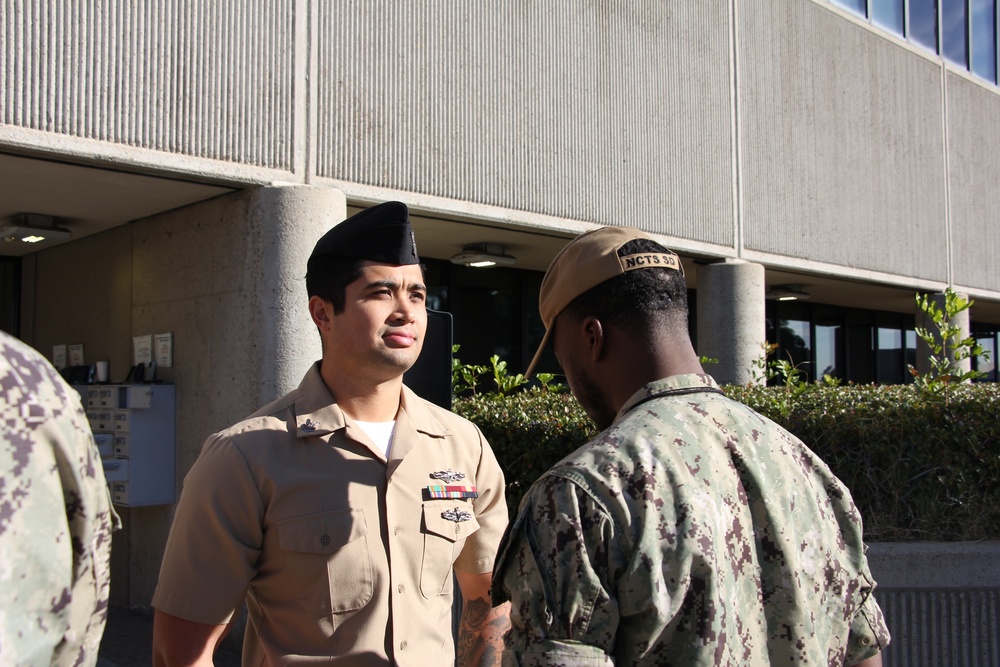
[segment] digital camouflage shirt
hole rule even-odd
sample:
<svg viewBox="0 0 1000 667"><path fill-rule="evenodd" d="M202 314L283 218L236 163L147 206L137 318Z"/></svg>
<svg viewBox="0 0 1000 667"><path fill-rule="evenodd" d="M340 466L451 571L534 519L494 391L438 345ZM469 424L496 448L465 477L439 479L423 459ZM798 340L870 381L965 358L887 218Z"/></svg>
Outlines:
<svg viewBox="0 0 1000 667"><path fill-rule="evenodd" d="M864 553L861 519L848 491L819 458L787 431L741 404L724 397L709 376L681 374L646 385L623 406L613 425L546 473L527 494L503 544L494 575L494 604L510 599L512 629L504 659L506 665L831 665L853 664L878 652L890 641Z"/></svg>
<svg viewBox="0 0 1000 667"><path fill-rule="evenodd" d="M32 348L0 332L0 541L0 591L4 592L0 612L0 664L6 666L95 665L107 614L111 532L121 524L112 508L102 466L78 393L66 384L53 367Z"/></svg>

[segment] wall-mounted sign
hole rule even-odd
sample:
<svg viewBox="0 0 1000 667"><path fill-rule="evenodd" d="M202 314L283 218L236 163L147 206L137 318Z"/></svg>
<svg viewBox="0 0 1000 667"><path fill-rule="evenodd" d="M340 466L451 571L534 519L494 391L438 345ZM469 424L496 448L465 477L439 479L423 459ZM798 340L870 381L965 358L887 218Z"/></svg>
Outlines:
<svg viewBox="0 0 1000 667"><path fill-rule="evenodd" d="M53 351L52 362L54 367L59 370L66 368L67 364L67 346L64 344L53 346Z"/></svg>
<svg viewBox="0 0 1000 667"><path fill-rule="evenodd" d="M153 346L152 335L147 334L133 337L133 354L134 358L133 365L143 364L148 366L153 359Z"/></svg>
<svg viewBox="0 0 1000 667"><path fill-rule="evenodd" d="M156 361L158 367L172 367L172 333L161 333L154 336L154 342Z"/></svg>
<svg viewBox="0 0 1000 667"><path fill-rule="evenodd" d="M69 364L72 366L82 366L84 363L84 344L73 344L68 346L69 358Z"/></svg>

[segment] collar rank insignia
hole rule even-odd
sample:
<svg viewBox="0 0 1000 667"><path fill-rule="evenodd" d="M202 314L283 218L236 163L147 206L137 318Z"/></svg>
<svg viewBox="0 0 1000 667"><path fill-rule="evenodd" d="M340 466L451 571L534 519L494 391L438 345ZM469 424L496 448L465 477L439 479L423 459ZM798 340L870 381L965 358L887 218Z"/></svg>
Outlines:
<svg viewBox="0 0 1000 667"><path fill-rule="evenodd" d="M461 472L456 472L450 469L434 472L430 474L431 478L439 480L447 484L451 484L457 481L459 481L465 478L465 474Z"/></svg>
<svg viewBox="0 0 1000 667"><path fill-rule="evenodd" d="M299 428L304 432L311 432L315 431L318 426L318 424L310 419L307 419Z"/></svg>
<svg viewBox="0 0 1000 667"><path fill-rule="evenodd" d="M468 511L456 507L456 508L445 511L441 515L444 519L458 523L468 521L472 519L472 514Z"/></svg>

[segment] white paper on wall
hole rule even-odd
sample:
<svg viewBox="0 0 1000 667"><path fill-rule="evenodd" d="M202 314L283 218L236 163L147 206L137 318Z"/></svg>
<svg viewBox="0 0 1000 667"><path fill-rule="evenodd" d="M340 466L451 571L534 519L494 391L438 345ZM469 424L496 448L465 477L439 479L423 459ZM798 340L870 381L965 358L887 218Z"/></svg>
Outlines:
<svg viewBox="0 0 1000 667"><path fill-rule="evenodd" d="M152 335L149 334L133 337L133 347L134 365L142 364L147 365L153 360L153 342Z"/></svg>

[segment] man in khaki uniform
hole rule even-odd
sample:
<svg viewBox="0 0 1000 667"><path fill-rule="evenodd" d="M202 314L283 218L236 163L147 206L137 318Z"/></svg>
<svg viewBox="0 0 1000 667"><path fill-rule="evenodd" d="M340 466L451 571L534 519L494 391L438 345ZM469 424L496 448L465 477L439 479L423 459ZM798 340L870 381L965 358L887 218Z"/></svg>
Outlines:
<svg viewBox="0 0 1000 667"><path fill-rule="evenodd" d="M245 599L249 614L243 650L243 665L439 665L455 663L456 653L451 629L453 571L465 600L457 650L460 664L497 664L507 622L506 609L491 610L489 595L494 555L507 521L502 474L488 443L475 425L417 397L402 384L402 375L418 358L426 328L425 287L406 206L392 202L367 209L338 225L319 240L308 263L309 310L323 340L323 359L309 370L297 389L232 427L210 437L186 479L171 530L154 599L154 665L208 665L234 613Z"/></svg>

